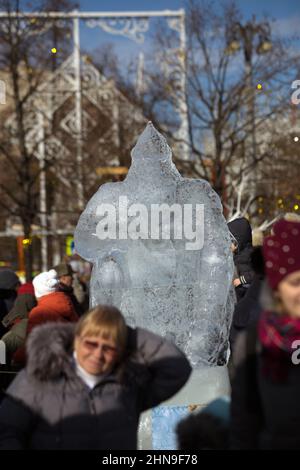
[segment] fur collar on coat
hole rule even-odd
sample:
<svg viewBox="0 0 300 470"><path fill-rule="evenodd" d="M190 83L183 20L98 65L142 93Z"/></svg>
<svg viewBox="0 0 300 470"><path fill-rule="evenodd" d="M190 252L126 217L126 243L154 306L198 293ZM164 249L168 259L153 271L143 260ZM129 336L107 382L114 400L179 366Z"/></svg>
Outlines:
<svg viewBox="0 0 300 470"><path fill-rule="evenodd" d="M50 323L34 328L29 336L26 344L27 362L26 370L29 375L41 381L54 380L59 378L62 373L68 374L74 370L73 363L73 348L75 324Z"/></svg>

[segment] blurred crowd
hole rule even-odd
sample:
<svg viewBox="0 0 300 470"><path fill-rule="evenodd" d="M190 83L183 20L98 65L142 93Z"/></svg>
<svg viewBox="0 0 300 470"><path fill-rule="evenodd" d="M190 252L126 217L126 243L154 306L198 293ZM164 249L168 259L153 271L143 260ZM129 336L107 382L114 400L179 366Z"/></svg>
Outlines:
<svg viewBox="0 0 300 470"><path fill-rule="evenodd" d="M25 365L25 345L27 337L34 327L49 322L77 322L80 316L88 310L89 302L88 286L77 274L69 263L63 262L47 272L43 272L34 277L33 282L26 282L22 284L16 273L8 269L0 270L0 330L1 340L6 344L6 364L21 366Z"/></svg>
<svg viewBox="0 0 300 470"><path fill-rule="evenodd" d="M6 348L6 369L19 372L11 383L1 384L0 427L0 448L7 449L135 449L137 445L137 433L140 414L171 397L185 384L191 374L191 367L187 358L174 344L161 337L141 328L132 329L127 325L121 312L113 306L99 306L89 311L89 286L68 263L63 262L48 271L37 274L31 283L21 283L17 275L9 269L0 270L0 337ZM176 426L178 450L227 449L300 449L300 407L298 398L300 386L300 218L289 213L283 218L276 221L266 235L253 231L247 219L242 217L228 223L232 242L231 247L235 269L232 282L236 293L236 302L231 325L228 369L231 383L231 395L219 397L199 411L193 411Z"/></svg>

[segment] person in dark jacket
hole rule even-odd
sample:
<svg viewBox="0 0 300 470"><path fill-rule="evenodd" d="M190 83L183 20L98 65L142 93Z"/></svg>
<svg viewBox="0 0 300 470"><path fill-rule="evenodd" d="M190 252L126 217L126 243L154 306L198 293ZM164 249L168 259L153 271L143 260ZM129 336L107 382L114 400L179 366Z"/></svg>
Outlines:
<svg viewBox="0 0 300 470"><path fill-rule="evenodd" d="M234 359L236 366L236 372L232 390L231 423L231 447L235 449L300 449L300 407L299 403L300 387L299 349L300 341L300 223L286 221L282 219L273 226L273 234L264 240L263 251L267 283L264 293L264 308L257 323L252 326L238 337L235 348Z"/></svg>
<svg viewBox="0 0 300 470"><path fill-rule="evenodd" d="M231 351L233 351L233 346L237 335L251 324L256 322L262 309L260 302L260 295L263 284L264 276L264 261L262 251L262 247L256 246L251 254L251 263L254 273L254 277L251 284L243 298L235 305L230 333L230 339Z"/></svg>
<svg viewBox="0 0 300 470"><path fill-rule="evenodd" d="M251 254L253 249L252 244L252 230L250 224L246 218L242 217L234 220L228 223L228 227L234 239L232 246L234 261L236 272L233 282L236 291L237 301L241 300L246 293L248 288L253 280L254 276L254 272L251 265Z"/></svg>
<svg viewBox="0 0 300 470"><path fill-rule="evenodd" d="M0 337L7 332L7 328L2 324L3 317L4 318L12 308L17 297L17 290L20 285L20 281L18 277L15 272L9 269L0 270Z"/></svg>
<svg viewBox="0 0 300 470"><path fill-rule="evenodd" d="M18 289L16 299L13 307L7 315L3 318L2 323L5 328L9 330L6 334L3 335L1 339L6 344L6 360L8 364L12 356L17 349L23 346L25 341L28 321L28 316L30 312L37 304L34 292L34 288L32 282L22 284Z"/></svg>
<svg viewBox="0 0 300 470"><path fill-rule="evenodd" d="M82 316L84 313L84 309L82 305L78 301L74 293L73 284L74 279L73 278L74 272L70 264L66 263L61 263L53 268L56 272L59 280L59 284L57 288L58 292L62 292L66 294L70 299L78 316Z"/></svg>
<svg viewBox="0 0 300 470"><path fill-rule="evenodd" d="M99 306L82 316L76 326L61 324L50 324L38 327L31 333L27 345L28 362L25 370L21 371L8 389L0 408L0 449L55 449L134 450L137 446L137 433L140 413L173 396L186 382L191 372L191 368L184 354L172 343L146 330L129 328L120 312L113 306Z"/></svg>

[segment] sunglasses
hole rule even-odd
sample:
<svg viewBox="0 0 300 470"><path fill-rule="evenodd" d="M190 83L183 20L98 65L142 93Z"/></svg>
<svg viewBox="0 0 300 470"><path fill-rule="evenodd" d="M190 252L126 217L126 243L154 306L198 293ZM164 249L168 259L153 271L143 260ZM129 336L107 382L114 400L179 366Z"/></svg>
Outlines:
<svg viewBox="0 0 300 470"><path fill-rule="evenodd" d="M83 347L88 351L90 352L94 352L95 351L100 347L105 354L114 355L118 354L118 348L112 346L101 342L90 340L83 338L79 337Z"/></svg>

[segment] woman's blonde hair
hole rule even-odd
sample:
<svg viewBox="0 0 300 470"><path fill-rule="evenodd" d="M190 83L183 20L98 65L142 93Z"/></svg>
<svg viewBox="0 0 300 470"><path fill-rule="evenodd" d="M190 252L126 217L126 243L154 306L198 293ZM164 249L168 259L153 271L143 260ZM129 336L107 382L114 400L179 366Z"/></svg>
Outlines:
<svg viewBox="0 0 300 470"><path fill-rule="evenodd" d="M127 326L124 318L120 311L116 307L105 305L99 305L82 316L78 322L75 329L75 337L94 336L99 336L105 339L109 339L113 340L121 355L125 352L127 341Z"/></svg>

